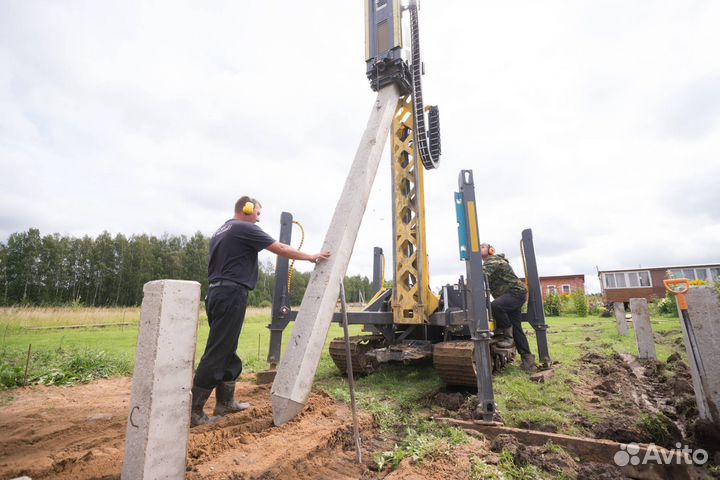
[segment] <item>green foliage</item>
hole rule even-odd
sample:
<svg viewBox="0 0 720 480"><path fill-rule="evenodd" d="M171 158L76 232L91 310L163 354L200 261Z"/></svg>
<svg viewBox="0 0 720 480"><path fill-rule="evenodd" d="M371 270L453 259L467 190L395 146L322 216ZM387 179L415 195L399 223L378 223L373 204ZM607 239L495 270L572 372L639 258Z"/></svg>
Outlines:
<svg viewBox="0 0 720 480"><path fill-rule="evenodd" d="M661 412L656 412L654 413L641 413L637 424L648 433L653 443L661 445L668 445L672 440L672 436L667 426L673 422Z"/></svg>
<svg viewBox="0 0 720 480"><path fill-rule="evenodd" d="M509 450L503 449L500 455L500 461L498 465L499 469L503 472L506 478L514 480L533 480L550 478L547 474L537 467L533 465L517 465L514 460L513 454Z"/></svg>
<svg viewBox="0 0 720 480"><path fill-rule="evenodd" d="M667 293L665 298L651 302L649 305L649 308L651 315L659 316L672 317L678 317L677 304L674 295Z"/></svg>
<svg viewBox="0 0 720 480"><path fill-rule="evenodd" d="M75 308L109 306L137 306L142 302L144 284L153 280L168 278L197 281L201 284L203 295L207 292L207 271L209 247L209 238L198 232L191 237L165 235L157 237L144 234L126 237L120 233L113 237L106 231L94 238L87 236L76 238L56 234L41 236L38 229L31 228L27 232L11 233L6 245L0 242L0 306L71 306ZM259 266L257 287L248 294L249 306L271 305L275 281L273 264L269 261ZM345 277L345 285L348 302L368 301L371 296L371 284L366 276ZM293 271L290 293L290 305L300 304L310 277L310 272Z"/></svg>
<svg viewBox="0 0 720 480"><path fill-rule="evenodd" d="M131 362L126 358L111 355L103 351L95 351L87 349L64 349L60 347L50 351L45 350L32 352L27 380L27 384L60 385L71 385L79 383L85 383L96 379L114 376L130 375L132 371ZM0 356L0 388L5 389L22 386L24 378L27 359L27 352L19 350L10 350L3 352Z"/></svg>
<svg viewBox="0 0 720 480"><path fill-rule="evenodd" d="M393 470L404 460L408 458L415 462L421 462L427 458L437 458L449 455L453 448L467 441L466 434L459 429L427 420L423 420L412 426L408 427L402 440L391 450L374 454L374 459L379 471L388 465Z"/></svg>
<svg viewBox="0 0 720 480"><path fill-rule="evenodd" d="M94 238L87 236L77 238L56 234L41 236L39 230L32 228L27 231L11 234L6 244L0 243L0 306L22 305L45 306L131 306L141 304L143 286L146 282L162 278L194 280L207 287L208 239L199 232L191 237L164 235L160 238L146 235L134 235L128 238L120 233L113 237L106 231Z"/></svg>
<svg viewBox="0 0 720 480"><path fill-rule="evenodd" d="M546 316L559 316L561 303L559 295L555 293L549 293L544 302L544 308Z"/></svg>
<svg viewBox="0 0 720 480"><path fill-rule="evenodd" d="M588 314L594 316L600 316L605 310L605 306L601 294L585 294L588 301Z"/></svg>
<svg viewBox="0 0 720 480"><path fill-rule="evenodd" d="M574 306L575 314L580 317L587 317L588 313L588 301L583 289L576 289L571 295L571 299Z"/></svg>
<svg viewBox="0 0 720 480"><path fill-rule="evenodd" d="M471 480L504 480L502 473L495 467L487 464L481 459L477 457L471 457L471 465L470 476Z"/></svg>

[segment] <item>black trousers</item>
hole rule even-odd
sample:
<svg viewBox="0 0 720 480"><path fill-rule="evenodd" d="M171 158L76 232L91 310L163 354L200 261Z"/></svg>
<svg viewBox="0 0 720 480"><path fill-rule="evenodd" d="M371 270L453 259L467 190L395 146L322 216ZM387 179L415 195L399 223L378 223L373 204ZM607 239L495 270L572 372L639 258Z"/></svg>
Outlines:
<svg viewBox="0 0 720 480"><path fill-rule="evenodd" d="M248 292L247 288L241 285L222 285L209 288L206 300L206 309L210 330L204 353L195 372L194 385L206 389L212 389L221 382L232 381L238 377L242 370L242 362L236 353L247 305Z"/></svg>
<svg viewBox="0 0 720 480"><path fill-rule="evenodd" d="M491 305L492 315L498 328L508 328L512 327L514 343L519 353L523 354L530 353L529 343L521 325L522 318L521 309L525 301L525 295L516 295L509 293L500 296L492 301Z"/></svg>

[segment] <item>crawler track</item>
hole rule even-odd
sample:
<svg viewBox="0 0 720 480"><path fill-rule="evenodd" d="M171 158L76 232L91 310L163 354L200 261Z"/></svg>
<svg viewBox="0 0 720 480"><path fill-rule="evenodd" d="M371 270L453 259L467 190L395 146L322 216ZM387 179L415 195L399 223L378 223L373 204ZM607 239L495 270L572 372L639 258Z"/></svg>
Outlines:
<svg viewBox="0 0 720 480"><path fill-rule="evenodd" d="M470 387L476 387L477 383L476 374L473 358L473 342L469 340L458 340L436 343L433 347L433 365L442 381L447 385ZM375 356L366 354L376 349L387 347L387 343L383 336L367 335L350 337L350 345L353 370L353 374L362 375L373 373L380 367ZM491 353L494 373L501 370L512 361L516 353L515 348L499 348L491 343ZM347 364L347 358L344 338L333 339L330 345L330 354L335 364L342 372L346 372Z"/></svg>
<svg viewBox="0 0 720 480"><path fill-rule="evenodd" d="M350 336L350 347L353 373L359 375L363 375L371 373L378 369L378 363L371 357L364 355L372 350L386 346L387 344L384 337L375 335ZM347 366L347 358L344 338L339 338L331 341L329 349L329 352L334 363L342 372L346 372Z"/></svg>
<svg viewBox="0 0 720 480"><path fill-rule="evenodd" d="M453 341L441 342L434 345L433 352L433 365L442 381L447 385L477 387L476 371L473 359L473 342L469 340ZM515 348L499 348L491 343L491 354L493 365L493 372L497 372L503 369L515 356Z"/></svg>

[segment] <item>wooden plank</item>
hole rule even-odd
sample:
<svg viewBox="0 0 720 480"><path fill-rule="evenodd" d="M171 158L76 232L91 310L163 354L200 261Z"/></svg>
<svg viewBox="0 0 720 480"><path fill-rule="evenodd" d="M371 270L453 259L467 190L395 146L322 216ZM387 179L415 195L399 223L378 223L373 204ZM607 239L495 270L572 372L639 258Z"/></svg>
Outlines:
<svg viewBox="0 0 720 480"><path fill-rule="evenodd" d="M670 451L658 446L653 446L659 454L670 459L665 465L651 462L636 465L628 464L620 467L615 461L615 454L623 450L620 445L627 445L614 441L571 436L553 433L507 427L494 424L485 424L448 418L436 418L436 420L461 428L481 432L490 440L501 434L509 434L514 436L523 444L533 446L543 446L549 442L560 446L573 456L580 458L581 462L596 462L617 466L624 475L633 478L656 480L672 479L685 480L701 478L695 465L684 463L692 460L676 450ZM644 459L650 445L638 444L640 451L636 454L640 459Z"/></svg>
<svg viewBox="0 0 720 480"><path fill-rule="evenodd" d="M281 425L292 419L303 409L309 395L339 294L339 285L345 274L376 174L377 170L399 99L399 91L394 84L382 89L378 94L365 130L326 235L322 250L330 250L332 254L329 259L316 265L309 282L290 336L285 353L280 362L271 392L274 424ZM322 182L323 175L319 175L318 184Z"/></svg>

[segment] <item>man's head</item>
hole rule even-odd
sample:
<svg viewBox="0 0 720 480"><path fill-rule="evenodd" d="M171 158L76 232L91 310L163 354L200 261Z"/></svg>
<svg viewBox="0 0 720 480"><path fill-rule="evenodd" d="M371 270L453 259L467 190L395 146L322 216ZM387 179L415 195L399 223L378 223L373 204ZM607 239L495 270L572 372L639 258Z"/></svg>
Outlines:
<svg viewBox="0 0 720 480"><path fill-rule="evenodd" d="M262 206L258 200L248 196L242 196L236 202L234 211L235 213L235 218L241 220L253 223L259 222L259 217L261 213Z"/></svg>
<svg viewBox="0 0 720 480"><path fill-rule="evenodd" d="M495 253L495 249L491 244L487 243L483 243L480 245L481 255L483 259L485 259L489 256L494 255Z"/></svg>

